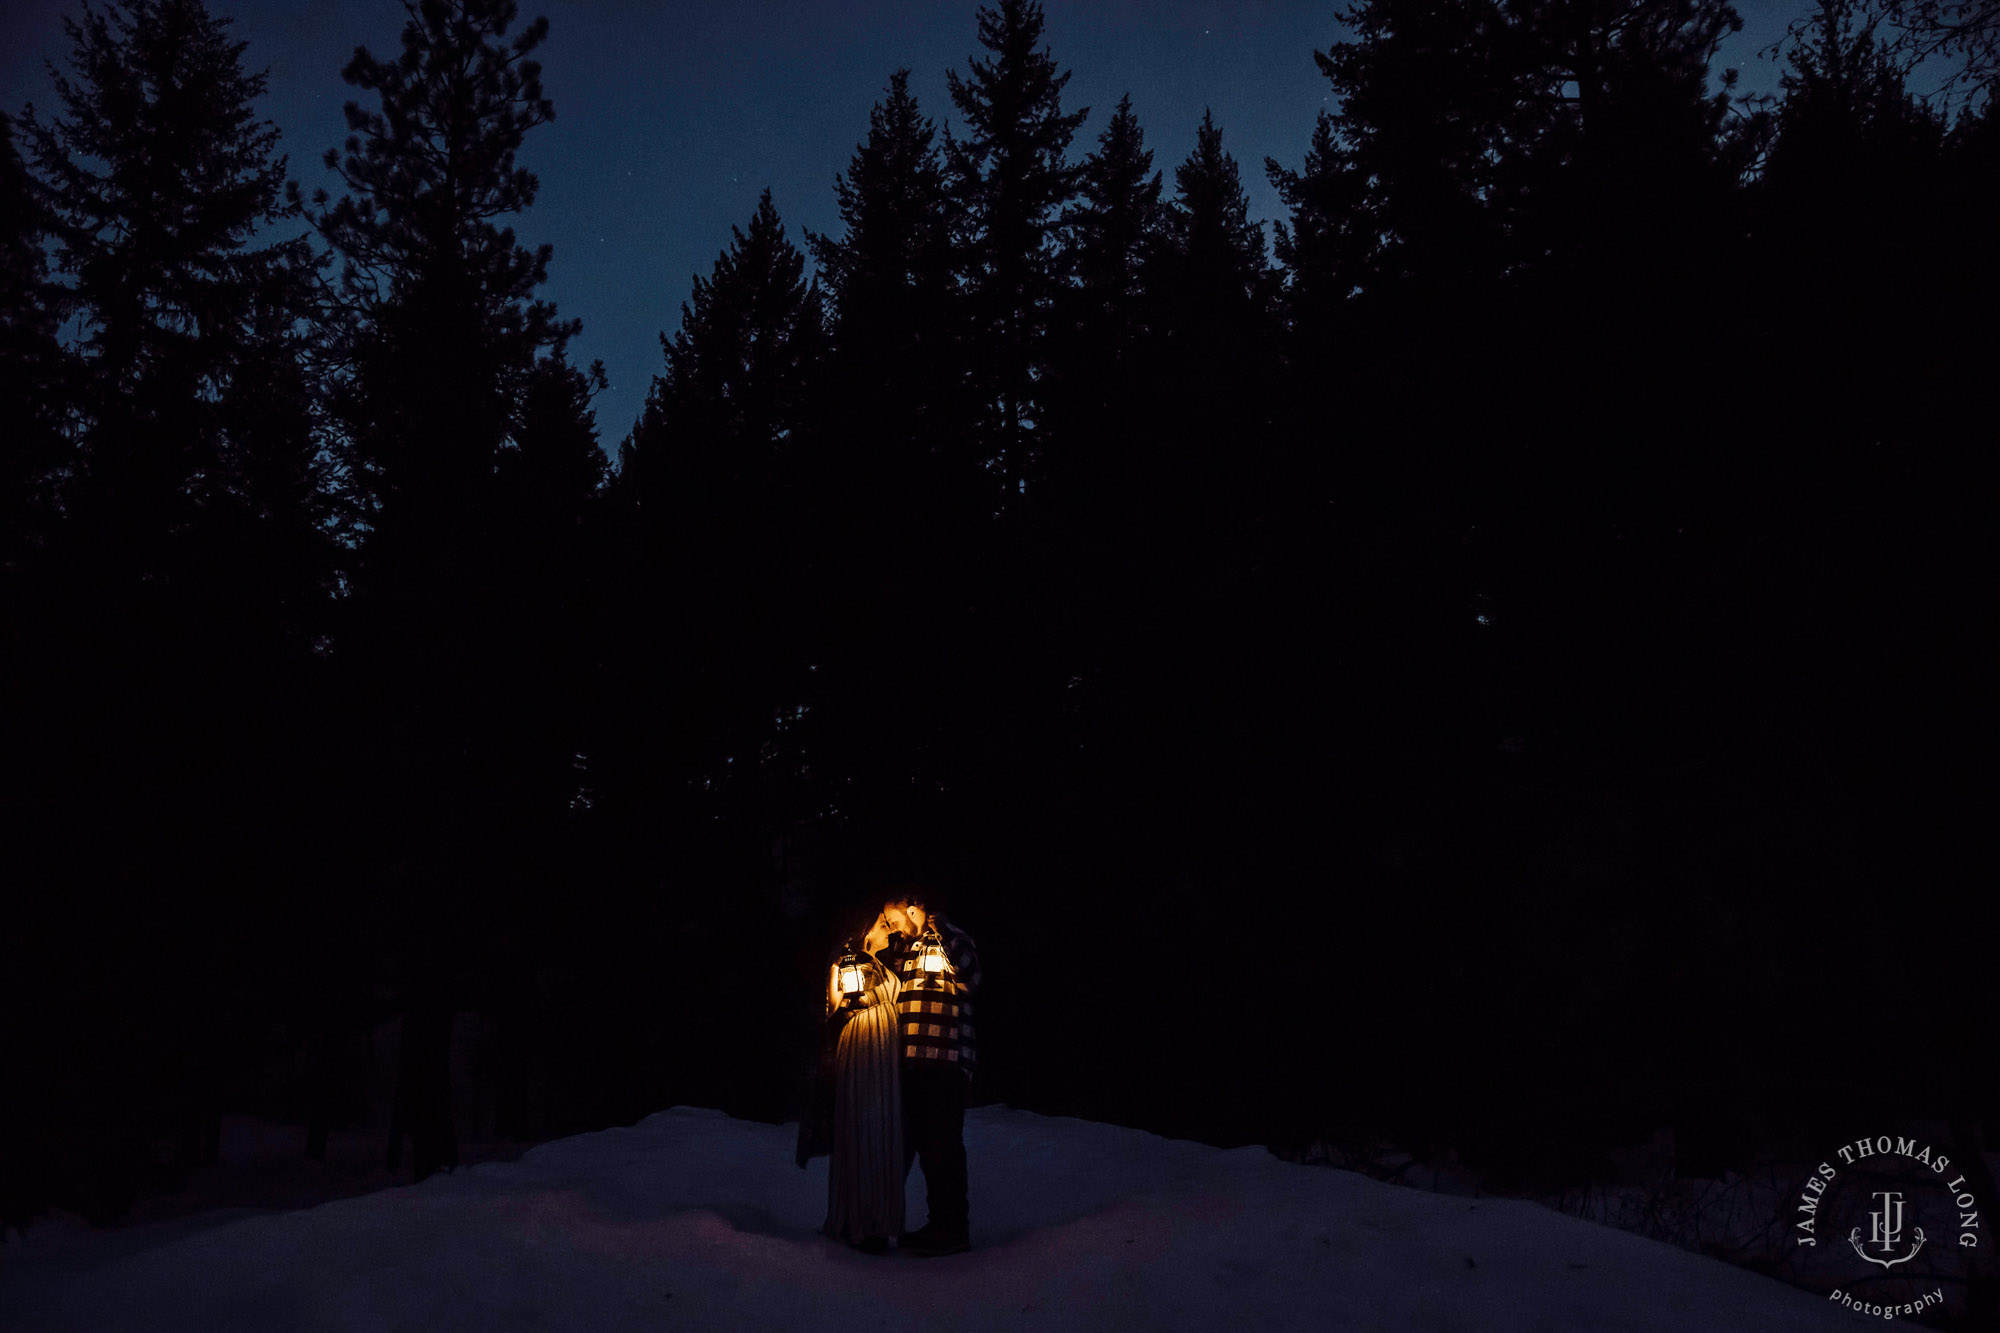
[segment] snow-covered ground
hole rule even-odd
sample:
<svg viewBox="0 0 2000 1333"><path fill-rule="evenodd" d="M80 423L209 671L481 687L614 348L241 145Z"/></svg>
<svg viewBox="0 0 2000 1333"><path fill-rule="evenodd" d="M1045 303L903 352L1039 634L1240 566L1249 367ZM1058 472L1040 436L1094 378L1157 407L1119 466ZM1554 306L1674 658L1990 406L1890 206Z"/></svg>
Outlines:
<svg viewBox="0 0 2000 1333"><path fill-rule="evenodd" d="M294 1211L225 1210L87 1237L44 1223L0 1250L0 1329L104 1333L135 1329L267 1333L277 1330L648 1330L1303 1329L1494 1333L1855 1329L1856 1314L1729 1265L1522 1202L1460 1197L1380 1183L1357 1173L1283 1163L1259 1147L1223 1150L1102 1124L988 1106L967 1114L974 1250L937 1260L855 1253L818 1235L827 1189L824 1158L802 1171L792 1163L794 1131L679 1107L635 1125L543 1144L515 1161L482 1163L422 1182ZM921 1173L911 1173L911 1224L923 1218Z"/></svg>

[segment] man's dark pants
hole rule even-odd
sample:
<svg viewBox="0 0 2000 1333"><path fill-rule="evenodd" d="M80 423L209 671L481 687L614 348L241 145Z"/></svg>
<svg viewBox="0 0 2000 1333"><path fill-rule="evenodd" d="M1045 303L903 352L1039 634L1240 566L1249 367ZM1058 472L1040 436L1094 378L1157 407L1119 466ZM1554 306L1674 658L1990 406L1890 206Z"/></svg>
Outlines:
<svg viewBox="0 0 2000 1333"><path fill-rule="evenodd" d="M906 1176L911 1162L921 1160L926 1187L930 1231L963 1238L968 1232L967 1170L963 1134L967 1080L961 1068L954 1064L906 1061L900 1070L906 1123Z"/></svg>

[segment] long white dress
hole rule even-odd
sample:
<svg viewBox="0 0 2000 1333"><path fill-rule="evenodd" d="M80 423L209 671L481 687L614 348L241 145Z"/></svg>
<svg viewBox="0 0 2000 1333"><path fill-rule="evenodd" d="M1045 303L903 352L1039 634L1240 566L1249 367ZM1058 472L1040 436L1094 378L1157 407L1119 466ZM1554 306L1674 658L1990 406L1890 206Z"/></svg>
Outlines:
<svg viewBox="0 0 2000 1333"><path fill-rule="evenodd" d="M873 1004L854 1013L839 1033L835 1058L834 1110L826 1234L850 1244L873 1237L895 1238L903 1231L905 1170L897 1004L901 982L891 970L870 962Z"/></svg>

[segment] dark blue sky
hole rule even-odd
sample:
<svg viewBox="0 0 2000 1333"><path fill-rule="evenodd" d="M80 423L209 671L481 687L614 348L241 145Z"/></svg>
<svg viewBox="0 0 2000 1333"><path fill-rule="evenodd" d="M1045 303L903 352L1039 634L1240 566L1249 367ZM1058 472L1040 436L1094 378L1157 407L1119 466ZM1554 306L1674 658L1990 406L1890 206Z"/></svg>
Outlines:
<svg viewBox="0 0 2000 1333"><path fill-rule="evenodd" d="M821 0L715 3L711 0L522 0L523 20L546 13L551 34L539 53L558 119L531 134L522 159L541 179L540 201L515 223L524 242L554 244L547 295L584 323L577 359L603 358L612 387L596 401L601 441L614 454L662 364L657 335L678 326L680 304L769 184L792 239L837 225L831 182L866 131L868 112L895 67L909 66L918 100L940 124L952 117L942 76L974 55L976 1L882 0L830 5ZM1241 162L1255 217L1279 215L1261 166L1265 154L1296 165L1328 89L1311 56L1341 37L1340 4L1317 0L1046 0L1048 43L1072 76L1065 105L1092 108L1075 148L1087 152L1120 94L1128 91L1168 184L1206 106L1213 109L1227 149ZM356 44L386 55L396 51L405 14L397 0L209 0L212 10L233 16L250 65L271 75L264 112L281 127L293 174L308 186L331 184L318 159L345 137L341 105L356 93L338 75ZM0 6L0 106L56 112L42 59L67 60L61 17L78 9L70 0L9 0ZM1752 91L1776 88L1776 66L1754 54L1777 39L1807 0L1738 0L1747 26L1723 53Z"/></svg>

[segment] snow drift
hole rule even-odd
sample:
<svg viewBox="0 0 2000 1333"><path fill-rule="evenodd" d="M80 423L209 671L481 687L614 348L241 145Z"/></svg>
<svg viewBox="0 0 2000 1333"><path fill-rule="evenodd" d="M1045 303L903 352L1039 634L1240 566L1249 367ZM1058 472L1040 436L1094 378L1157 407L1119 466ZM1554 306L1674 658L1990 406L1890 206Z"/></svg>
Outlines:
<svg viewBox="0 0 2000 1333"><path fill-rule="evenodd" d="M19 1330L200 1330L204 1333L401 1329L438 1333L510 1330L1237 1328L1611 1333L1615 1330L1818 1330L1856 1327L1854 1314L1750 1272L1527 1203L1428 1193L1337 1170L1284 1163L1258 1147L1224 1150L1101 1124L988 1106L967 1114L974 1251L937 1260L855 1253L816 1234L825 1207L826 1163L792 1164L793 1129L733 1120L716 1111L674 1108L627 1127L546 1143L513 1162L485 1163L412 1185L290 1212L233 1210L83 1239L43 1225L7 1245L0 1280L0 1327ZM909 1181L912 1224L924 1217L920 1172Z"/></svg>

